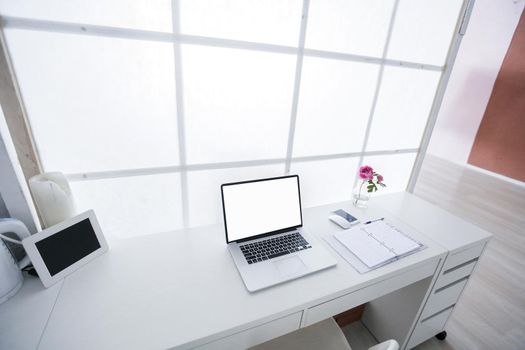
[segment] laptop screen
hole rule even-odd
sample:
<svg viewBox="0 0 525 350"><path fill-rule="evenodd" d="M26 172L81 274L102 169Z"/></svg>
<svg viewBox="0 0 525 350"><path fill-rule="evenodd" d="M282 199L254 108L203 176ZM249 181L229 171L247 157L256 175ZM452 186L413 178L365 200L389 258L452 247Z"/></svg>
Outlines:
<svg viewBox="0 0 525 350"><path fill-rule="evenodd" d="M260 235L297 227L302 225L301 206L300 200L299 179L297 175L226 184L221 185L223 208L227 243Z"/></svg>

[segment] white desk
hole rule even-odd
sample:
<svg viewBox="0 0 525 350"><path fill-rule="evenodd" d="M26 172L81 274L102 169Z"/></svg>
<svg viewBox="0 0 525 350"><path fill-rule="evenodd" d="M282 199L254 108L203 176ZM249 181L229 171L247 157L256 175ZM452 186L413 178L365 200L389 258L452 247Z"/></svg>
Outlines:
<svg viewBox="0 0 525 350"><path fill-rule="evenodd" d="M219 225L123 240L111 247L108 253L65 279L63 283L46 290L36 281L27 280L23 288L15 298L0 306L0 349L166 349L170 348L233 349L251 346L321 320L363 303L373 301L366 310L364 320L378 338L395 336L403 347L416 345L417 341L429 336L428 321L421 327L426 308L434 307L431 302L451 253L474 247L484 246L490 235L484 231L452 216L408 194L401 193L372 199L369 209L356 209L349 203L341 203L303 210L305 229L319 237L339 229L327 219L329 211L343 207L362 220L384 217L426 245L426 249L394 263L362 275L358 273L319 239L339 259L336 267L255 293L247 292L226 248L223 227ZM399 312L399 306L403 310L395 323L389 321L391 312ZM434 215L439 218L439 226L433 221Z"/></svg>

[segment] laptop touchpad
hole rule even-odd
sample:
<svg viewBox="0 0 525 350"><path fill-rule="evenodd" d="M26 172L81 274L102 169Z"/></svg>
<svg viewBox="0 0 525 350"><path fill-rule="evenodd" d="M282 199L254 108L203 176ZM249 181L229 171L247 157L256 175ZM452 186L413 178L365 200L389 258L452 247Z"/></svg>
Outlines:
<svg viewBox="0 0 525 350"><path fill-rule="evenodd" d="M303 262L298 256L293 256L281 260L275 261L274 264L282 276L291 276L299 274L305 272L307 269L306 265Z"/></svg>

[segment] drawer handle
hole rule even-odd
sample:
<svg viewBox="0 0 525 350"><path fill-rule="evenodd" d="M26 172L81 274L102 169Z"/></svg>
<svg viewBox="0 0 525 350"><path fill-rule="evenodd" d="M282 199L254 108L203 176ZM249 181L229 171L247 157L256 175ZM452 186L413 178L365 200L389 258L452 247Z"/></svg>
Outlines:
<svg viewBox="0 0 525 350"><path fill-rule="evenodd" d="M447 274L456 270L472 263L478 260L478 258L474 258L474 259L468 261L456 266L449 269L444 272L443 275Z"/></svg>
<svg viewBox="0 0 525 350"><path fill-rule="evenodd" d="M442 291L443 290L453 286L454 285L458 284L464 281L468 280L469 277L468 276L453 282L438 289L434 292L436 294Z"/></svg>
<svg viewBox="0 0 525 350"><path fill-rule="evenodd" d="M427 317L420 322L422 323L432 318L449 310L453 308L454 308L455 304L450 306L449 307L435 313Z"/></svg>

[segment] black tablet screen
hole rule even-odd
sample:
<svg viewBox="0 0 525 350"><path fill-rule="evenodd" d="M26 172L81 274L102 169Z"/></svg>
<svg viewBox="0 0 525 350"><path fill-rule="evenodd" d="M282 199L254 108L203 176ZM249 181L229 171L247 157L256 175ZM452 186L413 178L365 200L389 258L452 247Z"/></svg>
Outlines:
<svg viewBox="0 0 525 350"><path fill-rule="evenodd" d="M46 238L35 243L36 246L51 276L53 276L95 251L101 247L93 228L89 219L85 219Z"/></svg>

